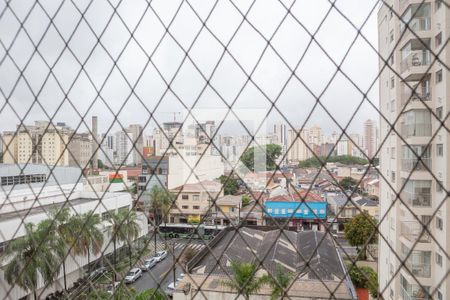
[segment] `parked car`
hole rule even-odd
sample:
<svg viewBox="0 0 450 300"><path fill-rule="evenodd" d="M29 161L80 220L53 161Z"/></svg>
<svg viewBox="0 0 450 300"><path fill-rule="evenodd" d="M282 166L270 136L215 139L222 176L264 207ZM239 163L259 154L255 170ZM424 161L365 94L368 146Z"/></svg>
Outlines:
<svg viewBox="0 0 450 300"><path fill-rule="evenodd" d="M161 262L163 260L167 257L167 251L159 251L157 252L156 252L153 258L157 260L157 262Z"/></svg>
<svg viewBox="0 0 450 300"><path fill-rule="evenodd" d="M156 265L158 261L154 258L150 258L150 259L145 260L143 266L142 264L141 269L144 273L145 272L152 268Z"/></svg>
<svg viewBox="0 0 450 300"><path fill-rule="evenodd" d="M171 282L168 286L165 291L166 295L170 297L173 297L173 294L175 290L175 288L184 277L185 275L186 274L182 273L181 274L180 273L176 279L175 283L173 282Z"/></svg>
<svg viewBox="0 0 450 300"><path fill-rule="evenodd" d="M132 268L128 273L125 278L125 283L133 283L142 276L142 270L139 268Z"/></svg>
<svg viewBox="0 0 450 300"><path fill-rule="evenodd" d="M177 286L178 281L174 282L176 283L172 282L167 286L167 287L165 291L165 293L168 297L172 298L175 290L176 284Z"/></svg>

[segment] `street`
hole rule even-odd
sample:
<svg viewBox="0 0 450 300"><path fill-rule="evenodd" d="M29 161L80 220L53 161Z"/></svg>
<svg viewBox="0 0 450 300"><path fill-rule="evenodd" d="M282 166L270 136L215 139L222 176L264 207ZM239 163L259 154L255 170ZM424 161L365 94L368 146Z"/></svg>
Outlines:
<svg viewBox="0 0 450 300"><path fill-rule="evenodd" d="M138 292L140 292L152 288L160 288L163 292L174 279L173 272L173 264L174 258L171 251L168 250L168 256L162 261L158 263L149 271L143 273L143 276L134 283L129 286L133 287ZM172 239L168 239L167 242L168 249L175 249L175 258L177 258L186 247L190 247L198 252L199 251L204 248L207 241L198 240ZM165 241L163 240L157 240L157 250L159 251L166 250ZM175 277L178 277L182 273L182 269L179 264L176 264Z"/></svg>

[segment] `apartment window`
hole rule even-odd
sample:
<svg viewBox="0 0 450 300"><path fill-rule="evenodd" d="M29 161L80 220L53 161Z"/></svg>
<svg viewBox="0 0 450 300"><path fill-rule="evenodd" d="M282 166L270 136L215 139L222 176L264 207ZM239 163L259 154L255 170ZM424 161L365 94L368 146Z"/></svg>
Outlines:
<svg viewBox="0 0 450 300"><path fill-rule="evenodd" d="M436 228L440 230L443 230L443 221L440 217L436 217Z"/></svg>
<svg viewBox="0 0 450 300"><path fill-rule="evenodd" d="M395 159L395 147L391 147L391 159Z"/></svg>
<svg viewBox="0 0 450 300"><path fill-rule="evenodd" d="M441 8L442 4L442 0L436 0L435 5L435 9L437 10Z"/></svg>
<svg viewBox="0 0 450 300"><path fill-rule="evenodd" d="M268 213L272 213L272 209L270 208L268 208L267 211Z"/></svg>
<svg viewBox="0 0 450 300"><path fill-rule="evenodd" d="M317 215L318 213L317 209L313 209L314 215Z"/></svg>
<svg viewBox="0 0 450 300"><path fill-rule="evenodd" d="M188 200L189 199L189 195L185 194L182 194L182 200Z"/></svg>
<svg viewBox="0 0 450 300"><path fill-rule="evenodd" d="M441 32L435 36L435 46L438 47L442 44L442 32Z"/></svg>
<svg viewBox="0 0 450 300"><path fill-rule="evenodd" d="M200 209L200 206L196 205L195 206L194 204L193 209L196 210Z"/></svg>
<svg viewBox="0 0 450 300"><path fill-rule="evenodd" d="M440 254L436 253L436 263L437 265L442 267L442 256Z"/></svg>
<svg viewBox="0 0 450 300"><path fill-rule="evenodd" d="M394 112L395 110L395 100L392 100L391 103L391 112Z"/></svg>
<svg viewBox="0 0 450 300"><path fill-rule="evenodd" d="M275 208L274 211L275 214L279 214L279 209L277 208Z"/></svg>
<svg viewBox="0 0 450 300"><path fill-rule="evenodd" d="M286 209L281 209L281 214L286 214Z"/></svg>
<svg viewBox="0 0 450 300"><path fill-rule="evenodd" d="M391 174L391 180L394 184L395 183L396 175L394 171L392 171Z"/></svg>
<svg viewBox="0 0 450 300"><path fill-rule="evenodd" d="M395 86L395 81L394 77L391 77L391 85L390 86L392 90Z"/></svg>
<svg viewBox="0 0 450 300"><path fill-rule="evenodd" d="M182 209L189 209L189 206L187 205L182 205Z"/></svg>
<svg viewBox="0 0 450 300"><path fill-rule="evenodd" d="M292 214L293 213L293 209L289 209L287 210L289 214Z"/></svg>
<svg viewBox="0 0 450 300"><path fill-rule="evenodd" d="M442 157L443 155L443 144L437 144L436 147L436 152L437 150L436 154L437 156Z"/></svg>
<svg viewBox="0 0 450 300"><path fill-rule="evenodd" d="M304 211L304 214L308 214L309 212L306 208Z"/></svg>
<svg viewBox="0 0 450 300"><path fill-rule="evenodd" d="M442 120L443 114L443 108L441 107L437 107L436 110L436 115L439 120Z"/></svg>
<svg viewBox="0 0 450 300"><path fill-rule="evenodd" d="M199 199L199 195L193 195L192 197L194 201L198 201Z"/></svg>
<svg viewBox="0 0 450 300"><path fill-rule="evenodd" d="M395 31L391 30L390 35L390 42L393 42L394 40L394 32Z"/></svg>
<svg viewBox="0 0 450 300"><path fill-rule="evenodd" d="M443 77L442 70L440 70L436 72L436 83L440 83L442 81Z"/></svg>
<svg viewBox="0 0 450 300"><path fill-rule="evenodd" d="M441 292L439 290L437 293L437 299L439 300L443 300L443 296Z"/></svg>

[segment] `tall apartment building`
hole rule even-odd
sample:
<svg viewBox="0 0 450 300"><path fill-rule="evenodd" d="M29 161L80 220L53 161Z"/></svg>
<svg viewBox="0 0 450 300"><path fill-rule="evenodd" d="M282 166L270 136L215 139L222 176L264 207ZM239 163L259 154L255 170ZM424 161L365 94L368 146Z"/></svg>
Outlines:
<svg viewBox="0 0 450 300"><path fill-rule="evenodd" d="M66 147L73 132L70 128L63 123L52 124L46 121L36 121L34 125L19 125L16 131L8 131L3 133L3 161L7 164L24 163L41 164L69 166L69 153Z"/></svg>
<svg viewBox="0 0 450 300"><path fill-rule="evenodd" d="M70 141L68 146L69 152L69 166L78 166L83 169L90 167L90 162L92 158L93 154L93 145L92 147L93 142L90 137L89 133L84 133L80 134L74 134L70 137Z"/></svg>
<svg viewBox="0 0 450 300"><path fill-rule="evenodd" d="M377 125L375 120L374 120L369 119L364 122L364 144L367 156L371 158L376 154L377 148Z"/></svg>
<svg viewBox="0 0 450 300"><path fill-rule="evenodd" d="M448 233L450 217L450 202L445 191L450 185L450 163L448 154L450 139L448 131L440 126L443 121L446 128L450 128L450 120L445 118L448 114L450 102L450 80L448 69L450 62L450 50L448 44L450 25L450 11L444 1L426 1L386 0L378 12L380 66L380 111L387 120L381 117L380 132L381 140L387 137L386 142L382 145L380 155L380 171L389 180L381 180L380 193L380 214L384 221L380 225L380 231L384 238L380 238L379 265L379 283L384 299L450 299L450 277L447 272L450 267L450 263L447 258L450 251L450 237ZM398 134L390 131L391 126L399 116L398 122L394 124ZM401 192L400 197L403 201L396 200L396 192ZM423 223L427 224L428 232L423 232Z"/></svg>
<svg viewBox="0 0 450 300"><path fill-rule="evenodd" d="M288 130L288 147L290 147L287 154L288 161L296 163L303 160L310 158L312 156L312 152L308 149L307 145L308 141L308 130L304 129L302 130L298 129L294 130L292 128ZM300 132L299 136L297 136L299 130Z"/></svg>

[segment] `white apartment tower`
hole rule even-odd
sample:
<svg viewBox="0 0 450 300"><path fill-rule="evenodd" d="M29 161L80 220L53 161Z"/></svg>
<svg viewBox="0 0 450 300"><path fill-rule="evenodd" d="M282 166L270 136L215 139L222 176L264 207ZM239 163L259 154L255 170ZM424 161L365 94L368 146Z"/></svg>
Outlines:
<svg viewBox="0 0 450 300"><path fill-rule="evenodd" d="M388 180L381 180L380 191L380 214L383 221L379 227L383 238L379 238L379 281L383 299L450 299L450 277L447 272L450 267L450 263L447 258L450 251L450 237L448 233L450 217L450 202L446 191L450 185L450 158L448 154L450 143L449 131L442 127L450 128L450 121L447 117L450 103L450 80L448 69L450 62L450 47L448 43L450 27L450 10L443 1L388 0L383 3L378 13L380 66L380 108L382 115L380 125L380 141L386 139L380 150L380 172ZM397 132L392 132L390 127L394 124ZM424 233L422 224L425 224L428 231ZM399 193L402 202L395 196Z"/></svg>
<svg viewBox="0 0 450 300"><path fill-rule="evenodd" d="M367 156L372 159L375 154L376 154L377 148L377 128L376 121L370 119L364 122L364 144Z"/></svg>

